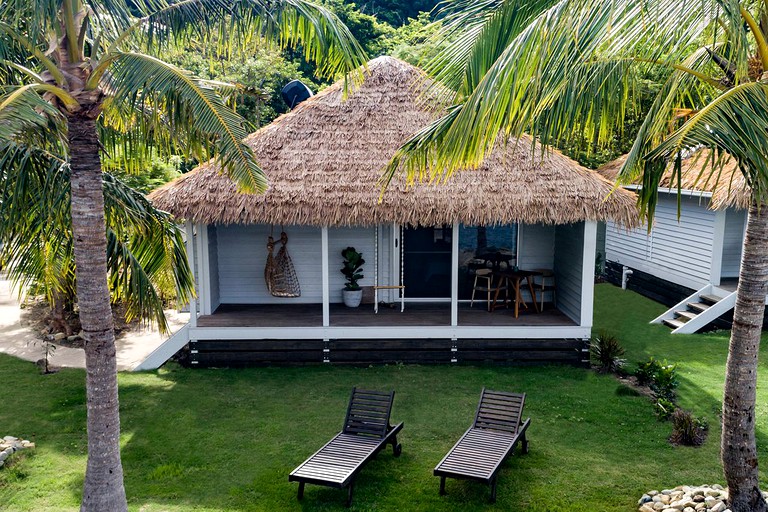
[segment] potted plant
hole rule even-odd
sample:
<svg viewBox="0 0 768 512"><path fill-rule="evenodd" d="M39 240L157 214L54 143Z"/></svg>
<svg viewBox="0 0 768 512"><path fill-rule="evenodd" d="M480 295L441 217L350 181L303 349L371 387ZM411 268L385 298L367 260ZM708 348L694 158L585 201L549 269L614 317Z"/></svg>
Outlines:
<svg viewBox="0 0 768 512"><path fill-rule="evenodd" d="M344 261L344 265L341 271L346 280L345 287L342 292L344 304L349 307L358 307L362 299L362 289L357 282L365 276L361 272L365 261L362 257L362 253L356 251L354 247L348 247L341 251Z"/></svg>

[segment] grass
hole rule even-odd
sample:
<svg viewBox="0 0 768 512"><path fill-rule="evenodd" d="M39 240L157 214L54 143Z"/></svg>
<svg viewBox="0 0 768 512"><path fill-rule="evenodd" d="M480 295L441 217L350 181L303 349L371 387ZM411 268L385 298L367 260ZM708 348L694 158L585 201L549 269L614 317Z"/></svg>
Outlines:
<svg viewBox="0 0 768 512"><path fill-rule="evenodd" d="M702 448L673 447L666 442L672 424L657 422L649 400L629 392L610 377L571 367L434 367L424 366L267 368L242 370L188 370L172 365L155 372L120 374L123 466L131 511L205 511L344 510L345 492L308 485L303 503L296 500L297 484L286 481L289 472L340 429L350 388L355 385L397 390L392 420L405 422L402 457L395 459L389 450L380 454L358 477L352 510L429 510L633 511L642 492L682 484L723 483L718 457L718 414L728 333L688 336L670 335L667 329L646 323L664 308L637 295L605 284L597 287L596 325L618 334L632 363L652 356L680 364L680 403L711 422L710 436ZM78 510L86 454L84 372L71 369L43 377L33 365L0 355L0 380L3 384L0 435L14 435L34 440L38 448L15 458L10 466L0 469L0 509L11 511L55 511ZM497 504L489 505L487 485L448 480L448 496L438 497L438 481L430 471L471 422L481 387L527 391L527 414L532 417L529 455L510 457L500 475ZM761 367L758 424L762 461L766 459L766 369Z"/></svg>

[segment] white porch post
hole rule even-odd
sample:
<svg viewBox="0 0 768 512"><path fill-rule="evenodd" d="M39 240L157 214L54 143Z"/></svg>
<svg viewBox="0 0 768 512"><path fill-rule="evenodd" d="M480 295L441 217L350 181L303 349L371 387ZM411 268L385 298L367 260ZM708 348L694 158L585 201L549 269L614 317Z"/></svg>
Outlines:
<svg viewBox="0 0 768 512"><path fill-rule="evenodd" d="M194 255L195 251L195 245L194 231L192 222L188 220L185 224L186 240L186 247L187 257L196 285L197 283L196 259ZM190 316L189 323L190 327L197 327L197 318L198 314L197 307L197 300L196 296L191 297L189 302ZM195 293L197 287L195 285Z"/></svg>
<svg viewBox="0 0 768 512"><path fill-rule="evenodd" d="M726 218L726 209L715 211L715 216L713 230L713 245L711 258L710 277L710 282L715 285L720 285L722 274L722 266Z"/></svg>
<svg viewBox="0 0 768 512"><path fill-rule="evenodd" d="M459 223L454 221L452 231L452 240L451 287L451 326L458 326L458 284L459 262Z"/></svg>
<svg viewBox="0 0 768 512"><path fill-rule="evenodd" d="M580 327L592 327L593 323L594 280L596 249L597 221L584 221L583 242L582 275L581 310Z"/></svg>
<svg viewBox="0 0 768 512"><path fill-rule="evenodd" d="M197 224L197 257L199 276L199 310L201 315L212 315L212 306L210 290L210 267L208 237L208 226L205 224Z"/></svg>
<svg viewBox="0 0 768 512"><path fill-rule="evenodd" d="M329 274L329 246L328 227L324 225L321 229L321 253L322 275L322 299L323 321L323 327L328 327L330 324L330 296L329 284L330 279Z"/></svg>

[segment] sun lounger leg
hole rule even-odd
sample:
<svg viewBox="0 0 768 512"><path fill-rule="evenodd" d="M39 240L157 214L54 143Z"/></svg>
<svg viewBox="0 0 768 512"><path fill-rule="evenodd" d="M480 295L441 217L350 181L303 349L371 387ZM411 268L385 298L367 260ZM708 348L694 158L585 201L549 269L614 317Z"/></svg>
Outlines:
<svg viewBox="0 0 768 512"><path fill-rule="evenodd" d="M491 482L491 491L490 502L495 504L496 500L496 496L497 478L494 478Z"/></svg>
<svg viewBox="0 0 768 512"><path fill-rule="evenodd" d="M401 452L402 452L402 448L401 444L397 443L397 439L395 434L395 436L392 436L391 444L393 449L393 455L396 457L400 456Z"/></svg>
<svg viewBox="0 0 768 512"><path fill-rule="evenodd" d="M349 507L351 506L353 495L353 489L354 483L350 483L348 490L348 495L346 503L346 506Z"/></svg>
<svg viewBox="0 0 768 512"><path fill-rule="evenodd" d="M521 445L522 450L522 454L527 454L528 452L528 443L527 438L525 433L523 433L522 438L522 447Z"/></svg>
<svg viewBox="0 0 768 512"><path fill-rule="evenodd" d="M299 485L297 499L299 500L303 499L304 492L305 482L300 482Z"/></svg>
<svg viewBox="0 0 768 512"><path fill-rule="evenodd" d="M446 478L445 476L441 476L440 479L440 487L439 494L441 495L445 495L446 493L445 488Z"/></svg>

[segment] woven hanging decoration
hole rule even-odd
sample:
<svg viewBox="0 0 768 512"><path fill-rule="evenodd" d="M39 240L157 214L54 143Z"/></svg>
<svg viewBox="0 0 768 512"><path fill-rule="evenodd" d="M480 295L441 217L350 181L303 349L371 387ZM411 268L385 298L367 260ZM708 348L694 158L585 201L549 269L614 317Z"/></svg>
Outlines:
<svg viewBox="0 0 768 512"><path fill-rule="evenodd" d="M281 246L276 257L273 255L275 243L273 237L269 236L267 246L269 251L265 268L265 281L270 294L277 297L300 297L301 293L299 281L293 264L287 249L288 238L286 233L282 231L280 239Z"/></svg>

